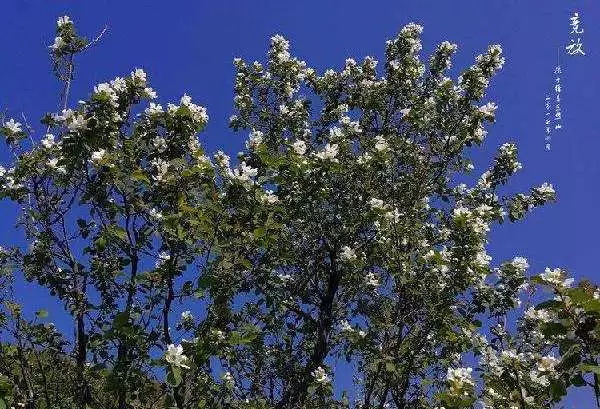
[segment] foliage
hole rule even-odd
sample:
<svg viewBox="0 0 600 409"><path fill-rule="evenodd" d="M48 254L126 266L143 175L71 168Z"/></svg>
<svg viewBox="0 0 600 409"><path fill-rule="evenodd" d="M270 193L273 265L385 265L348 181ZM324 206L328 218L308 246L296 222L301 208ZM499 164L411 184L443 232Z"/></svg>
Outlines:
<svg viewBox="0 0 600 409"><path fill-rule="evenodd" d="M209 159L197 138L209 119L205 110L185 94L177 104L159 105L144 71L137 68L128 76L97 85L89 97L72 109L67 108L76 55L93 45L78 34L67 16L58 19L56 40L50 49L56 75L64 83L63 112L48 114L41 121L47 128L43 139L11 118L0 129L16 159L11 168L0 170L0 195L23 208L17 225L26 235L28 247L3 250L3 284L0 356L0 407L57 408L472 408L547 408L561 401L570 386L590 386L599 397L599 291L592 283L582 282L574 289L562 269L550 270L528 279L528 261L521 257L494 264L485 250L492 225L521 220L534 208L555 200L555 191L547 182L526 192L509 195L503 187L520 168L515 143L501 144L491 165L469 186L457 180L474 180L471 151L485 142L486 124L495 120L496 104L483 102L490 79L504 64L501 47L493 45L454 81L446 76L457 46L444 41L425 64L420 59L420 25L408 24L387 44L383 68L370 56L359 63L349 58L340 71L328 70L321 75L290 54L287 40L273 36L266 65L235 60L235 112L230 127L250 134L235 166L223 151ZM73 339L51 325L44 310L28 321L10 293L11 278L18 273L46 288L69 312L75 329ZM335 367L343 362L354 373L354 388L344 391L336 384ZM552 291L555 298L536 304L540 296L522 294L536 286ZM201 313L198 319L187 310L177 320L175 302Z"/></svg>

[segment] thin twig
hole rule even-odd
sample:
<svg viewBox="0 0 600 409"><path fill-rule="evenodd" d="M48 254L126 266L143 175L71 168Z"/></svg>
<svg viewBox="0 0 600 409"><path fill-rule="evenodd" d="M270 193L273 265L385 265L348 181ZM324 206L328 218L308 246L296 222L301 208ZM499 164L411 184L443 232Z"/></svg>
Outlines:
<svg viewBox="0 0 600 409"><path fill-rule="evenodd" d="M90 48L95 45L101 40L104 35L108 30L108 25L105 25L105 26L98 36L97 36L82 49L82 51L87 49Z"/></svg>

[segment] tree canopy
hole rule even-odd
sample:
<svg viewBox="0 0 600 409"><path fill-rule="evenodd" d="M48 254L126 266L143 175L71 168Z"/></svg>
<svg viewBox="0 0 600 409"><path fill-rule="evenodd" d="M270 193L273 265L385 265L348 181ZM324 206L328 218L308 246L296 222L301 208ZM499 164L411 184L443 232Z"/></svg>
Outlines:
<svg viewBox="0 0 600 409"><path fill-rule="evenodd" d="M443 41L425 63L421 59L420 25L409 24L385 45L385 61L347 59L341 69L319 73L291 54L288 41L278 34L272 38L265 63L235 60L235 112L228 125L249 138L235 161L222 151L210 154L203 148L200 135L208 121L207 111L184 93L179 102L162 106L143 69L96 86L85 100L69 104L77 56L99 41L81 38L69 16L58 18L56 38L50 49L53 71L64 86L59 111L43 115L39 128L6 116L1 130L14 159L8 168L0 167L0 196L20 206L17 228L25 234L27 244L7 243L1 252L0 367L0 408L237 408L241 409L350 408L548 408L560 404L570 387L587 387L600 400L600 289L588 280L576 283L560 267L532 273L523 255L496 262L486 251L490 229L522 220L531 211L557 199L552 184L544 183L518 194L504 187L521 167L514 142L501 145L489 167L480 173L472 163L473 152L485 144L486 125L495 121L496 105L484 97L491 79L504 65L501 46L492 45L455 79L447 77L457 45ZM73 323L74 335L60 333L43 310L31 317L24 313L11 287L18 274L42 286L64 307ZM336 367L352 374L352 385L337 382Z"/></svg>

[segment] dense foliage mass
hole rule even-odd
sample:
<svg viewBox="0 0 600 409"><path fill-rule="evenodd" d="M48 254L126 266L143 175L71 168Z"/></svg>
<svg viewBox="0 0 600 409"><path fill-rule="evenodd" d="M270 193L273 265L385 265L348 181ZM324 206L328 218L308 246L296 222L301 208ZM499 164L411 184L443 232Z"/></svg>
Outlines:
<svg viewBox="0 0 600 409"><path fill-rule="evenodd" d="M26 122L4 118L1 130L15 159L10 167L0 169L0 195L21 208L17 226L26 236L27 246L7 242L2 252L0 332L0 408L370 408L549 408L561 401L570 387L589 387L599 399L600 299L598 287L586 281L575 285L561 268L530 275L525 257L495 263L485 250L490 227L520 220L535 208L556 199L552 186L546 183L519 194L508 194L503 186L521 168L514 143L502 144L488 169L476 175L469 155L486 140L486 124L495 120L496 104L483 102L489 81L504 63L500 46L492 46L455 80L446 77L456 45L442 42L425 65L420 59L420 25L408 24L386 46L385 61L348 59L340 71L328 70L321 75L290 54L287 40L273 36L266 65L235 60L235 112L229 126L250 136L235 165L223 151L208 157L197 138L209 119L205 110L185 94L177 104L160 105L143 69L96 86L89 98L68 109L76 56L94 44L79 36L67 16L58 19L57 36L50 48L55 74L64 85L60 112L43 116L44 136L40 138ZM42 286L63 305L73 322L74 335L60 333L43 310L32 317L23 312L11 287L18 274Z"/></svg>

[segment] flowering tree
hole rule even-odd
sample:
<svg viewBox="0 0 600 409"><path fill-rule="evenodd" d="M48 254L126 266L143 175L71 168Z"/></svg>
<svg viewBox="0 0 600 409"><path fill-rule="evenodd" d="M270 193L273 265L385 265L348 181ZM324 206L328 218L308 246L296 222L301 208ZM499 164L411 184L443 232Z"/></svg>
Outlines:
<svg viewBox="0 0 600 409"><path fill-rule="evenodd" d="M208 120L206 111L187 96L163 110L142 69L96 86L88 99L71 109L67 108L76 55L93 45L78 35L70 18L61 16L51 53L56 75L64 84L61 112L44 116L45 136L37 139L31 127L5 118L2 132L15 156L13 167L1 171L2 196L23 206L19 224L31 245L2 252L3 266L47 288L71 314L76 332L73 340L43 322L44 310L28 321L8 294L3 300L0 406L23 405L32 408L435 408L547 408L560 401L570 386L590 386L599 397L599 289L586 281L576 288L561 269L549 270L529 280L527 260L521 257L495 264L485 250L491 225L522 220L530 210L555 199L555 191L547 182L517 195L506 195L502 187L521 168L514 143L502 144L489 168L477 176L468 154L485 141L485 124L495 120L496 104L482 102L490 79L505 63L500 46L492 46L454 81L446 76L456 44L441 43L425 65L419 58L421 26L409 23L386 46L384 67L368 56L360 64L349 58L341 71L328 70L322 76L290 54L287 40L273 36L266 65L236 59L235 108L229 125L250 135L235 165L223 151L208 159L196 138ZM336 383L335 368L343 367L354 374L354 385ZM536 304L535 285L552 290L556 298ZM176 319L174 300L201 314L198 319L188 310Z"/></svg>

